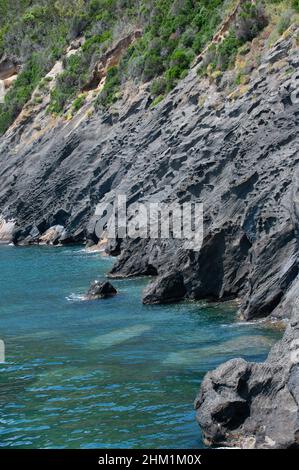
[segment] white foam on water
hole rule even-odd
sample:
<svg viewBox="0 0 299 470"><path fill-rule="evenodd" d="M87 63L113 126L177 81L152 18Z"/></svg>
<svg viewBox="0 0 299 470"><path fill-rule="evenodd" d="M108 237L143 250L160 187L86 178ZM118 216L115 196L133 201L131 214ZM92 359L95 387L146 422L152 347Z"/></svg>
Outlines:
<svg viewBox="0 0 299 470"><path fill-rule="evenodd" d="M250 321L243 320L237 321L233 323L229 324L221 324L221 327L226 328L232 328L242 326L259 325L264 324L275 323L275 320L272 320L266 317L266 318L259 319Z"/></svg>
<svg viewBox="0 0 299 470"><path fill-rule="evenodd" d="M85 300L85 296L83 295L78 294L74 293L72 293L68 296L66 296L66 300L72 302L76 302L83 301Z"/></svg>

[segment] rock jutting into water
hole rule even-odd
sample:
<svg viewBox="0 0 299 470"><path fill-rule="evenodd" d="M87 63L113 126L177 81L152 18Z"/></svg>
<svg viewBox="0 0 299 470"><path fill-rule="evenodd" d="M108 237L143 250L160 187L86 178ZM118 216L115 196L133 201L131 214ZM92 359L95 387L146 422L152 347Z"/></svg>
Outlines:
<svg viewBox="0 0 299 470"><path fill-rule="evenodd" d="M183 298L186 292L184 281L183 277L181 273L174 273L176 274L166 275L161 278L159 278L157 282L149 286L145 291L143 297L143 304L167 303L171 303L176 302Z"/></svg>
<svg viewBox="0 0 299 470"><path fill-rule="evenodd" d="M151 275L157 276L144 293L143 303L164 303L188 299L194 300L209 299L220 301L241 298L240 312L246 321L271 316L288 319L289 324L283 340L275 346L264 364L250 364L238 359L222 366L206 377L196 403L198 420L208 443L241 444L245 447L298 447L299 373L296 351L298 347L298 313L294 305L298 295L299 133L298 67L299 63L298 29L292 28L271 47L261 50L259 62L251 69L247 83L228 93L229 71L217 80L199 79L195 66L157 106L152 107L153 98L148 83L137 89L123 89L123 97L113 104L113 110L96 112L89 101L72 119L53 118L42 104L22 112L0 141L0 186L1 240L17 244L46 243L85 243L96 245L100 240L96 210L98 203L113 203L117 194L126 196L129 205L139 200L167 203L201 202L204 206L204 241L199 252L185 249L183 240L124 238L108 241L108 253L119 256L111 272L112 278ZM102 287L94 284L88 294L92 298L102 297Z"/></svg>
<svg viewBox="0 0 299 470"><path fill-rule="evenodd" d="M222 444L247 448L299 448L299 308L298 295L293 300L292 318L282 340L273 347L266 362L261 364L247 362L242 359L234 359L220 366L214 371L207 374L204 380L199 394L195 402L195 407L197 411L197 419L201 427L206 444Z"/></svg>
<svg viewBox="0 0 299 470"><path fill-rule="evenodd" d="M86 297L87 300L94 300L103 299L115 296L117 294L117 290L114 288L110 282L106 282L94 281L88 291Z"/></svg>

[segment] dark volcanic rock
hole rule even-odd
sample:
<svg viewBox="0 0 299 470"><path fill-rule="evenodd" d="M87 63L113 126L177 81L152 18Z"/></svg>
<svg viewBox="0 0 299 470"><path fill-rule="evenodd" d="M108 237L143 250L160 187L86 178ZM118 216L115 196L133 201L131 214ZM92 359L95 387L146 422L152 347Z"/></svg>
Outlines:
<svg viewBox="0 0 299 470"><path fill-rule="evenodd" d="M186 293L186 289L184 283L184 279L181 273L174 273L176 274L165 275L164 277L160 278L153 284L146 289L143 296L143 304L167 303L171 303L176 302L184 297Z"/></svg>
<svg viewBox="0 0 299 470"><path fill-rule="evenodd" d="M222 444L247 448L299 448L299 304L298 300L299 290L299 280L293 293L292 311L285 314L291 316L291 320L282 340L273 347L266 362L261 364L248 363L242 359L231 360L206 375L195 403L197 411L197 419L200 425L207 445ZM290 302L289 298L284 307L289 308Z"/></svg>
<svg viewBox="0 0 299 470"><path fill-rule="evenodd" d="M128 93L105 114L87 112L88 103L71 121L60 119L54 120L45 113L33 117L29 111L0 140L0 240L6 243L55 243L86 242L96 245L103 235L98 230L96 211L98 203L108 204L115 201L116 195L126 195L129 207L137 202L183 203L200 201L204 206L204 239L200 251L186 250L182 240L128 239L124 237L110 241L110 253L119 256L110 274L114 277L153 275L157 277L144 294L144 302L170 302L184 298L225 300L237 297L241 299L241 312L245 319L269 316L288 317L298 295L299 157L299 88L297 31L292 35L282 37L268 53L261 57L261 66L253 70L250 82L229 98L223 88L199 79L195 67L156 108L150 108L150 94L147 88ZM296 318L265 364L248 364L241 360L224 365L207 376L197 402L198 418L208 442L237 442L258 447L286 447L298 445L298 366L292 355L299 329Z"/></svg>
<svg viewBox="0 0 299 470"><path fill-rule="evenodd" d="M114 296L117 294L117 290L108 282L104 282L94 281L91 286L86 296L87 300L92 300L103 299Z"/></svg>
<svg viewBox="0 0 299 470"><path fill-rule="evenodd" d="M68 122L58 120L57 125L49 124L45 115L38 122L45 125L45 132L40 131L36 140L29 120L25 126L15 126L0 141L0 218L16 221L10 241L17 243L36 243L52 227L62 226L64 230L56 233L53 244L87 241L96 245L99 239L95 214L97 203L112 203L118 194L126 195L129 206L137 202L202 202L204 206L204 242L199 253L186 250L181 240L120 239L110 241L110 253L119 257L111 273L112 277L128 277L144 275L156 275L160 278L178 273L183 275L185 289L180 289L176 298L227 300L238 296L242 301L241 310L246 319L270 315L280 304L297 274L297 248L294 195L298 190L296 171L299 165L299 104L293 98L297 88L298 47L290 38L280 40L270 52L261 59L261 67L252 73L252 80L238 98L231 100L220 90L206 81L199 82L195 69L154 109L148 109L149 92L143 91L127 100L116 103L111 122L98 113L88 117L81 115ZM164 292L156 281L150 290L156 301L164 302ZM277 59L285 61L275 68Z"/></svg>

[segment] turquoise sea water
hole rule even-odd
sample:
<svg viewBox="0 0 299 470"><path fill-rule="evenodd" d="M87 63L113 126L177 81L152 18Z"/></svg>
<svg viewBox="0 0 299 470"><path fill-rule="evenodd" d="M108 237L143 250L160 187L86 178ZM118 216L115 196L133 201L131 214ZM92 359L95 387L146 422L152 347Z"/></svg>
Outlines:
<svg viewBox="0 0 299 470"><path fill-rule="evenodd" d="M184 303L168 306L143 306L140 301L142 288L148 283L146 279L113 281L120 294L113 299L91 302L82 301L81 297L86 291L91 281L103 278L113 262L96 254L88 254L79 248L54 248L36 247L28 248L0 247L0 337L6 344L6 364L0 364L0 447L7 448L198 448L203 446L199 429L195 422L193 403L204 374L224 361L234 357L243 357L250 360L263 361L270 347L280 334L261 325L245 325L236 321L236 312L232 305L213 306L205 303Z"/></svg>

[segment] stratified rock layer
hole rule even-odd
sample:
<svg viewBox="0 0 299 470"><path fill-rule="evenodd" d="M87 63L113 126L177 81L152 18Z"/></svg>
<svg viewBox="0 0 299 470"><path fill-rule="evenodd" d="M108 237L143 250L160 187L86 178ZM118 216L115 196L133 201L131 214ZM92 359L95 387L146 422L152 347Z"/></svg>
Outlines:
<svg viewBox="0 0 299 470"><path fill-rule="evenodd" d="M114 202L117 195L126 195L129 206L138 202L202 202L204 206L204 241L200 251L186 250L181 240L110 239L109 253L120 256L111 272L112 278L147 275L157 276L144 295L144 303L169 302L183 298L224 300L240 297L241 311L245 319L264 317L272 314L280 318L289 317L298 291L296 281L298 275L297 244L299 206L298 201L299 125L298 75L299 53L295 38L299 31L294 31L277 42L273 49L262 56L260 67L253 72L250 83L228 98L222 88L198 79L195 68L157 107L153 108L148 85L140 89L125 90L123 98L106 114L90 113L90 102L70 121L54 120L45 113L45 105L40 107L37 116L28 108L0 141L0 212L4 242L27 243L42 242L58 244L87 241L89 245L98 243L101 236L97 231L96 204ZM297 330L290 326L283 341L274 349L265 365L249 364L239 361L223 366L207 378L197 403L200 423L209 442L236 439L237 434L254 437L257 446L287 447L297 442L297 367L289 360L290 348ZM278 403L282 404L283 416L278 408ZM263 407L262 419L257 418Z"/></svg>
<svg viewBox="0 0 299 470"><path fill-rule="evenodd" d="M157 275L162 278L180 272L184 281L179 296L194 299L210 298L214 299L243 298L242 311L246 319L269 315L279 304L298 271L294 195L297 190L299 116L296 98L298 51L291 36L280 41L262 60L262 64L241 96L231 100L206 81L200 82L194 69L156 109L149 109L150 100L147 90L121 101L112 114L90 116L85 110L70 122L61 121L51 127L40 119L46 130L33 142L30 122L12 128L0 143L0 210L4 218L17 221L13 239L16 243L48 240L47 231L53 227L63 227L60 238L56 231L55 244L89 240L98 243L94 213L98 202L113 202L117 194L127 195L128 205L138 201L181 202L204 202L204 242L200 252L185 249L180 240L125 240L111 244L112 251L120 256L111 274L115 276ZM154 303L167 297L157 281L152 288Z"/></svg>

